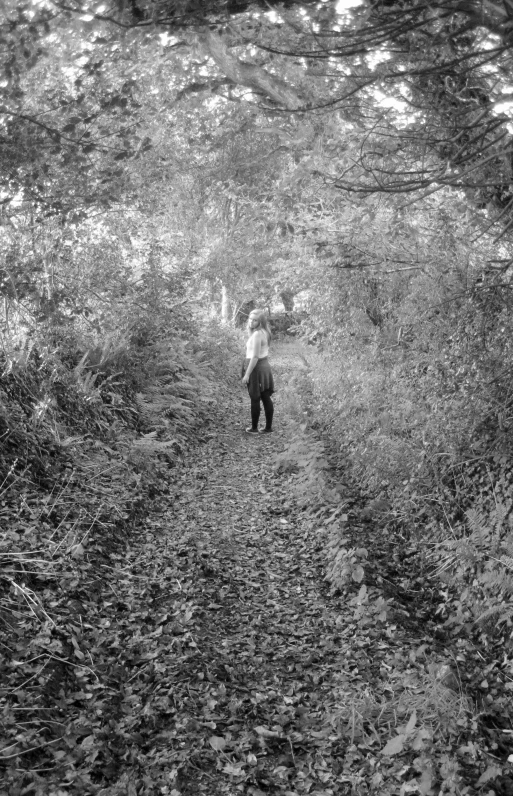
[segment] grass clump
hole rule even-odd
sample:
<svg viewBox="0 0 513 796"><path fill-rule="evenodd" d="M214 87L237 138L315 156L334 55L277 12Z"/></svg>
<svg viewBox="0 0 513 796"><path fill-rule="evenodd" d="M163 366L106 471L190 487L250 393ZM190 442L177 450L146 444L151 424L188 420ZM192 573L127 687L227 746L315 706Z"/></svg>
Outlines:
<svg viewBox="0 0 513 796"><path fill-rule="evenodd" d="M455 675L447 665L433 663L425 669L417 668L393 672L378 683L379 690L368 684L361 689L355 690L343 675L339 678L343 681L335 690L337 707L331 712L330 721L337 731L354 743L364 739L381 743L382 735L389 737L393 731L404 736L404 746L416 750L424 749L433 739L442 740L460 734L470 721L475 712L472 702L464 693Z"/></svg>

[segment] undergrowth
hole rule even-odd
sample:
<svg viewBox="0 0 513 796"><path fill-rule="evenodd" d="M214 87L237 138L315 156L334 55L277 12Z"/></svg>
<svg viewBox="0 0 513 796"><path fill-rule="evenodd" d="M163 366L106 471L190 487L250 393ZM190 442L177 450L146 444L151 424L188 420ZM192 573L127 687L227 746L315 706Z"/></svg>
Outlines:
<svg viewBox="0 0 513 796"><path fill-rule="evenodd" d="M186 448L208 423L220 390L216 375L221 372L226 351L234 346L229 333L220 329L198 328L184 339L179 327L135 341L98 341L93 347L68 331L63 349L47 346L48 333L4 357L0 407L3 437L0 453L0 632L2 689L0 699L4 730L0 750L0 765L5 768L10 794L49 793L44 782L62 782L87 761L87 738L94 738L95 726L87 701L94 692L101 652L91 656L90 629L95 626L97 597L109 590L110 573L119 566L149 506L161 496L172 497L174 480ZM82 792L92 792L86 776ZM40 786L30 785L41 774Z"/></svg>
<svg viewBox="0 0 513 796"><path fill-rule="evenodd" d="M451 596L443 612L450 626L480 632L504 632L512 625L513 611L511 580L511 459L507 453L494 450L477 456L468 441L477 425L478 407L464 413L461 396L452 394L439 398L437 407L426 396L425 385L410 378L412 370L401 355L386 356L376 344L364 354L350 339L342 354L338 346L322 350L308 346L309 386L303 392L302 420L312 429L316 440L306 459L300 452L301 442L282 455L280 467L287 467L287 458L297 457L306 483L298 484L303 495L319 494L322 467L316 463L326 461L326 449L321 456L322 439L329 440L329 452L343 464L343 481L349 481L367 504L366 513L377 522L401 529L429 575L449 584ZM335 545L330 570L336 582L346 576L348 551ZM324 503L337 489L337 476L332 473L328 484L323 484Z"/></svg>
<svg viewBox="0 0 513 796"><path fill-rule="evenodd" d="M448 625L441 613L429 625L415 617L415 608L422 609L422 596L408 612L409 603L401 601L403 591L388 580L395 577L398 587L407 574L395 569L402 553L411 551L412 540L397 533L400 526L391 500L393 492L382 485L374 495L364 492L370 487L357 480L348 452L358 430L346 428L344 439L333 434L350 406L343 407L339 394L319 395L319 377L325 375L332 385L336 377L333 365L323 374L315 364L319 354L306 347L300 352L312 367L298 368L284 388L280 409L295 429L290 442L273 457L273 468L289 477L289 486L306 517L322 553L324 575L329 596L339 601L341 630L359 651L368 644L376 660L365 663L365 655L361 652L362 667L348 669L343 656L326 727L348 743L362 766L359 774L352 772L346 781L355 793L369 780L376 792L387 794L404 793L471 793L469 777L486 784L503 771L500 766L486 765L486 757L476 756L482 742L478 702L458 673L458 661L466 660L466 646L439 647L433 637ZM461 595L461 603L468 608L470 591L477 606L479 592L482 606L501 590L494 590L491 561L480 558L478 539L489 544L494 533L500 546L504 544L505 514L500 512L496 522L485 530L482 517L467 538L455 538L442 549L426 546L438 563L445 554L448 580L455 595L465 579L468 583L469 593ZM428 592L436 578L431 561L419 584ZM505 710L502 694L495 708L492 697L487 704L488 710ZM495 574L507 563L496 548ZM451 602L452 616L457 614L457 605ZM324 414L317 408L324 397ZM479 615L478 611L470 617L471 625ZM407 575L412 579L418 574L411 570ZM461 617L459 627L470 619ZM476 750L467 756L465 750Z"/></svg>

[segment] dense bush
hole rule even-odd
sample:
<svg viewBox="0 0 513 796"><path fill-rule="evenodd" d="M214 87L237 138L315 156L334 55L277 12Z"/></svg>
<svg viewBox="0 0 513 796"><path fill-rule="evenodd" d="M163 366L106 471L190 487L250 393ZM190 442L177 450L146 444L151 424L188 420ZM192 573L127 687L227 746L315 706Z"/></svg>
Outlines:
<svg viewBox="0 0 513 796"><path fill-rule="evenodd" d="M456 592L464 590L469 616L494 615L511 624L509 585L511 512L513 394L511 389L513 324L510 269L485 267L487 248L471 253L456 249L449 260L439 252L433 265L402 274L337 274L336 288L328 295L321 285L312 297L310 318L305 324L305 338L318 331L323 335L322 345L310 349L311 379L314 390L309 402L320 427L336 443L349 475L367 498L385 498L394 509L386 520L402 527L433 573L440 571ZM456 613L465 601L455 598Z"/></svg>
<svg viewBox="0 0 513 796"><path fill-rule="evenodd" d="M26 772L53 771L41 777L41 792L46 792L50 781L60 782L66 772L79 770L87 752L80 739L94 736L98 723L89 703L76 697L98 682L97 664L114 678L118 653L95 649L94 660L89 656L98 636L93 632L99 596L108 587L109 575L120 563L140 531L140 523L152 502L169 493L184 451L208 421L217 398L227 350L233 345L230 332L214 323L201 327L188 312L166 311L147 319L125 316L126 327L134 332L131 337L123 329L115 336L83 334L79 324L36 329L22 348L6 339L0 400L1 443L0 448L0 618L1 672L4 688L0 702L3 719L2 763L12 792L23 792ZM95 791L88 778L94 757L83 774L74 773L82 793Z"/></svg>

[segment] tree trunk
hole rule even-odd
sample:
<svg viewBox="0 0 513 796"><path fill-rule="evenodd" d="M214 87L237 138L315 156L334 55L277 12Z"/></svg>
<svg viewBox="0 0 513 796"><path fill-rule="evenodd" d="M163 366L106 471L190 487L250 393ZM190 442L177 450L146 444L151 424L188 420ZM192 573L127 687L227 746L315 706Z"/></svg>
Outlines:
<svg viewBox="0 0 513 796"><path fill-rule="evenodd" d="M251 299L243 303L238 310L235 317L235 325L240 328L244 327L247 323L249 315L256 307L255 300Z"/></svg>
<svg viewBox="0 0 513 796"><path fill-rule="evenodd" d="M222 323L227 324L229 321L229 300L226 288L223 284L222 289L221 308L221 319Z"/></svg>
<svg viewBox="0 0 513 796"><path fill-rule="evenodd" d="M286 288L280 292L280 298L283 304L284 308L286 312L294 312L294 294L292 290Z"/></svg>

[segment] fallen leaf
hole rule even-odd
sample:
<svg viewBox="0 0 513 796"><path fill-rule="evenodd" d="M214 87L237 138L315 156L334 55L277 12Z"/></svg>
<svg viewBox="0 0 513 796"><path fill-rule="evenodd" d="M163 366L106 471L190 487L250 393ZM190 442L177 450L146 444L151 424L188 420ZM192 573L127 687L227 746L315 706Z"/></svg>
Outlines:
<svg viewBox="0 0 513 796"><path fill-rule="evenodd" d="M210 744L215 751L223 751L226 746L226 738L219 736L212 736L208 739Z"/></svg>
<svg viewBox="0 0 513 796"><path fill-rule="evenodd" d="M243 764L241 763L234 765L228 762L222 769L223 772L233 776L239 776L244 775Z"/></svg>
<svg viewBox="0 0 513 796"><path fill-rule="evenodd" d="M381 754L391 756L398 754L403 751L404 745L405 735L399 734L394 738L388 741L384 748L381 750Z"/></svg>
<svg viewBox="0 0 513 796"><path fill-rule="evenodd" d="M360 565L356 565L352 570L351 574L352 580L356 582L356 583L360 583L363 579L364 575L364 570L362 566Z"/></svg>
<svg viewBox="0 0 513 796"><path fill-rule="evenodd" d="M276 738L281 737L281 732L271 730L263 726L259 726L254 728L255 732L262 737L267 738Z"/></svg>
<svg viewBox="0 0 513 796"><path fill-rule="evenodd" d="M502 770L499 766L493 765L489 765L486 769L481 775L477 781L476 785L481 785L487 782L491 779L494 779L502 774Z"/></svg>
<svg viewBox="0 0 513 796"><path fill-rule="evenodd" d="M81 543L78 543L71 548L71 557L74 559L79 559L83 557L85 553L85 549Z"/></svg>
<svg viewBox="0 0 513 796"><path fill-rule="evenodd" d="M419 782L418 783L418 788L422 796L430 796L433 792L432 783L432 779L433 779L431 770L427 768L424 768Z"/></svg>
<svg viewBox="0 0 513 796"><path fill-rule="evenodd" d="M405 735L407 736L411 734L415 728L417 716L416 715L416 709L414 709L406 726L405 731Z"/></svg>

